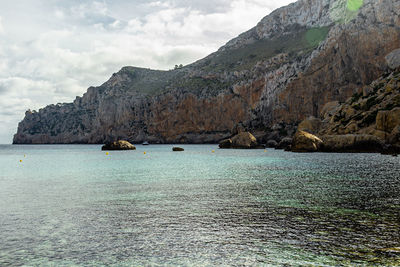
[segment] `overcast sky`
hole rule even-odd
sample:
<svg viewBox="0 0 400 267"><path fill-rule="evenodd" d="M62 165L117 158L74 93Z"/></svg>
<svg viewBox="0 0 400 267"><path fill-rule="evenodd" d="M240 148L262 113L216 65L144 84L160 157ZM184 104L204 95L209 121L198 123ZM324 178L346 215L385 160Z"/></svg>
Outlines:
<svg viewBox="0 0 400 267"><path fill-rule="evenodd" d="M171 69L176 64L188 64L213 52L232 38L256 25L262 18L278 7L294 2L294 0L205 0L201 1L179 0L160 0L156 1L132 0L0 0L0 143L11 143L19 121L23 119L25 111L29 109L36 110L47 105L62 102L71 102L77 95L81 96L89 86L99 86L123 66L134 66L158 69Z"/></svg>

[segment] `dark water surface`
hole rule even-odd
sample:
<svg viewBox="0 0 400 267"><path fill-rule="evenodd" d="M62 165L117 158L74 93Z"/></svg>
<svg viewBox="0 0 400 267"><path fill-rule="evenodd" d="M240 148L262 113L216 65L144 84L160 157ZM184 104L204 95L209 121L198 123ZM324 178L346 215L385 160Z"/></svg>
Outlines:
<svg viewBox="0 0 400 267"><path fill-rule="evenodd" d="M297 154L271 150L218 150L215 145L187 145L184 152L171 152L172 146L164 145L137 146L137 151L104 153L95 145L7 146L0 146L0 266L104 266L177 266L253 265L260 266L329 266L400 265L400 256L393 253L380 253L375 250L382 248L400 247L400 158L375 154Z"/></svg>

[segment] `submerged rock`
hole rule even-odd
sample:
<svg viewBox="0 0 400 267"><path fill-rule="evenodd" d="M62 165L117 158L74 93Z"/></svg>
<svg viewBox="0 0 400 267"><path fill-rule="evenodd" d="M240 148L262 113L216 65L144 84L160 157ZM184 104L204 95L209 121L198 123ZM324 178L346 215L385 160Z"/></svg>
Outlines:
<svg viewBox="0 0 400 267"><path fill-rule="evenodd" d="M136 148L136 147L127 141L121 140L119 140L114 142L108 143L102 146L102 150L135 150Z"/></svg>
<svg viewBox="0 0 400 267"><path fill-rule="evenodd" d="M185 150L184 149L180 147L173 147L173 149L172 150L176 152L180 152Z"/></svg>

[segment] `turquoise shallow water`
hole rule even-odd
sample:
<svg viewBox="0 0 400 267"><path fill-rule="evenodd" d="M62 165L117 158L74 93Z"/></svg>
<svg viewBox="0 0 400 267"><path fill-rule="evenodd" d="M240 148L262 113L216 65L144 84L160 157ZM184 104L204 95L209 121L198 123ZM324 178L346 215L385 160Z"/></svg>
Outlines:
<svg viewBox="0 0 400 267"><path fill-rule="evenodd" d="M399 255L379 253L375 249L400 246L400 158L375 154L297 154L271 150L218 150L215 145L187 145L184 152L172 152L169 145L138 146L136 151L112 152L107 156L98 145L11 146L0 146L0 266L177 266L230 266L308 266L400 265Z"/></svg>

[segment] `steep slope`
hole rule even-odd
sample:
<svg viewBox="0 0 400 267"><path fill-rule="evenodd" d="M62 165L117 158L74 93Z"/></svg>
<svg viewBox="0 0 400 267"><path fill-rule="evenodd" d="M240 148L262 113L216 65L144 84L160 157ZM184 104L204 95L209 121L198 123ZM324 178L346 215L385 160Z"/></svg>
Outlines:
<svg viewBox="0 0 400 267"><path fill-rule="evenodd" d="M101 86L89 88L87 92L70 104L51 105L36 112L28 111L23 121L19 124L17 133L14 137L14 143L100 143L117 139L126 139L132 142L150 141L160 143L197 143L216 142L231 135L237 125L242 125L262 139L279 139L283 136L293 134L297 123L310 115L317 115L325 103L332 101L345 101L359 87L370 83L388 69L383 57L400 45L400 0L300 0L292 5L278 9L265 18L254 28L232 40L216 52L201 60L183 68L170 71L158 71L128 67L124 67ZM362 2L361 9L353 5Z"/></svg>
<svg viewBox="0 0 400 267"><path fill-rule="evenodd" d="M328 102L322 110L319 118L312 117L308 118L300 123L294 139L293 148L296 151L324 151L347 152L375 152L400 153L400 61L397 68L391 72L387 73L367 86L362 87L351 97L343 103L333 102ZM317 145L313 146L314 142L311 138L318 138L322 141ZM400 60L400 49L398 49L398 59ZM302 135L305 137L297 138Z"/></svg>

